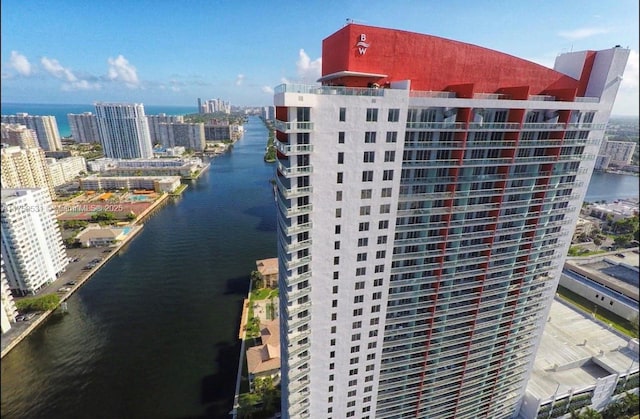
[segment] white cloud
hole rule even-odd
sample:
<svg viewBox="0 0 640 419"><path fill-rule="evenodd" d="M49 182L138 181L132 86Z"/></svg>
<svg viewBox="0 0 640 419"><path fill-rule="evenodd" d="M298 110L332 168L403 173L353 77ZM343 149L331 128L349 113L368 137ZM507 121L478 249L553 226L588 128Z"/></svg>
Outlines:
<svg viewBox="0 0 640 419"><path fill-rule="evenodd" d="M264 86L263 85L262 90L263 93L272 94L274 93L274 89L272 87L268 86Z"/></svg>
<svg viewBox="0 0 640 419"><path fill-rule="evenodd" d="M621 83L621 88L637 89L640 85L640 54L634 50L630 50L629 56L625 70L623 74L623 80Z"/></svg>
<svg viewBox="0 0 640 419"><path fill-rule="evenodd" d="M640 95L639 91L640 83L640 66L639 62L640 56L639 52L631 49L627 63L613 109L612 110L612 115L630 115L637 116L639 113L639 105Z"/></svg>
<svg viewBox="0 0 640 419"><path fill-rule="evenodd" d="M299 49L299 58L296 63L297 71L299 77L302 81L311 82L315 83L320 76L321 76L322 58L320 57L312 61L303 49Z"/></svg>
<svg viewBox="0 0 640 419"><path fill-rule="evenodd" d="M136 68L128 62L128 60L122 55L118 55L118 57L114 59L110 57L108 60L109 67L107 76L110 80L124 82L128 87L133 88L138 87L139 81Z"/></svg>
<svg viewBox="0 0 640 419"><path fill-rule="evenodd" d="M57 78L64 79L69 82L73 82L77 81L77 77L73 73L72 71L64 67L60 64L58 60L54 59L50 59L46 57L41 58L41 63L46 71L52 75Z"/></svg>
<svg viewBox="0 0 640 419"><path fill-rule="evenodd" d="M245 77L243 74L238 74L235 83L235 85L238 86L242 85Z"/></svg>
<svg viewBox="0 0 640 419"><path fill-rule="evenodd" d="M593 27L592 28L586 27L588 28L581 28L570 31L562 31L557 34L564 38L571 40L578 40L601 34L608 33L609 29Z"/></svg>
<svg viewBox="0 0 640 419"><path fill-rule="evenodd" d="M103 87L99 83L91 82L84 80L78 80L73 82L63 84L61 88L64 91L89 90L99 90Z"/></svg>
<svg viewBox="0 0 640 419"><path fill-rule="evenodd" d="M31 75L32 71L31 65L27 57L23 55L16 51L12 51L10 59L10 64L9 62L10 67L17 71L20 75L27 76Z"/></svg>

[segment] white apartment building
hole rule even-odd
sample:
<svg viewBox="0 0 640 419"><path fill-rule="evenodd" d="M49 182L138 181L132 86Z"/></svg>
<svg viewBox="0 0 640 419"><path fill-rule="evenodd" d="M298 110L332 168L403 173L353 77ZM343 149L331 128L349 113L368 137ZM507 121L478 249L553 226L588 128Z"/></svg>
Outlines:
<svg viewBox="0 0 640 419"><path fill-rule="evenodd" d="M25 295L34 293L43 286L55 280L69 263L50 197L44 189L21 188L17 189L1 189L2 200L1 223L2 239L2 256L6 264L6 272L9 285L12 291Z"/></svg>
<svg viewBox="0 0 640 419"><path fill-rule="evenodd" d="M157 192L165 192L170 193L176 190L181 184L181 178L178 176L137 176L133 177L121 176L91 176L80 179L80 190L105 190L140 189L153 190Z"/></svg>
<svg viewBox="0 0 640 419"><path fill-rule="evenodd" d="M54 186L59 186L64 184L73 180L81 174L87 172L87 165L84 157L80 156L73 156L60 159L48 158L46 159L51 175L52 181Z"/></svg>
<svg viewBox="0 0 640 419"><path fill-rule="evenodd" d="M284 418L509 418L517 416L546 319L629 51L621 48L559 55L554 70L485 48L421 34L349 24L323 41L322 85L280 85L275 90L276 119L279 285L280 289L282 408Z"/></svg>
<svg viewBox="0 0 640 419"><path fill-rule="evenodd" d="M72 138L78 143L96 143L100 142L99 130L96 115L90 112L85 112L81 114L68 114L67 117L69 125L71 129Z"/></svg>
<svg viewBox="0 0 640 419"><path fill-rule="evenodd" d="M0 150L0 172L1 170L0 182L3 188L44 188L53 200L55 197L55 187L50 170L46 162L44 151L40 147L28 148L23 148L16 146L5 147Z"/></svg>
<svg viewBox="0 0 640 419"><path fill-rule="evenodd" d="M163 133L161 130L161 124L182 123L184 122L184 116L180 115L166 115L165 113L161 113L157 115L147 115L147 117L152 144L160 144L164 146L168 146L167 139L163 137Z"/></svg>
<svg viewBox="0 0 640 419"><path fill-rule="evenodd" d="M23 125L30 129L34 130L40 147L46 151L57 151L62 150L62 145L58 128L55 116L34 116L27 113L18 113L15 115L1 115L1 122L6 123Z"/></svg>
<svg viewBox="0 0 640 419"><path fill-rule="evenodd" d="M0 317L1 332L5 333L11 328L11 324L15 322L18 312L6 278L4 262L4 258L0 259L0 296L1 304Z"/></svg>
<svg viewBox="0 0 640 419"><path fill-rule="evenodd" d="M633 155L635 151L636 146L635 142L615 141L605 140L600 149L600 155L607 157L609 157L605 167L601 169L606 169L612 166L621 168L631 163Z"/></svg>
<svg viewBox="0 0 640 419"><path fill-rule="evenodd" d="M170 147L181 146L196 151L203 151L206 147L204 123L161 123L158 127L160 143L166 147Z"/></svg>
<svg viewBox="0 0 640 419"><path fill-rule="evenodd" d="M106 157L123 159L144 158L153 158L152 146L147 119L144 112L144 106L140 104L95 103L100 139Z"/></svg>
<svg viewBox="0 0 640 419"><path fill-rule="evenodd" d="M34 130L28 128L24 125L18 124L12 124L0 123L1 143L11 146L18 146L22 148L34 148L39 146L36 135Z"/></svg>

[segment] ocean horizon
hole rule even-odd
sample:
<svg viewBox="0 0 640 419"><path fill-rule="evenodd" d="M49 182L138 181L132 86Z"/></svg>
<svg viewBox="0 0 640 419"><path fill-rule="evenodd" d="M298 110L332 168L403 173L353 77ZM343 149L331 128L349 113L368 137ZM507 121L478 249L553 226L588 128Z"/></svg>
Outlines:
<svg viewBox="0 0 640 419"><path fill-rule="evenodd" d="M91 112L95 114L95 108L93 104L55 104L33 103L24 103L5 102L0 103L1 115L14 115L17 113L26 113L37 116L55 116L60 134L62 138L71 136L71 132L68 121L67 114L80 114L84 112ZM177 105L144 105L146 115L156 115L162 113L169 115L184 115L197 113L197 106Z"/></svg>

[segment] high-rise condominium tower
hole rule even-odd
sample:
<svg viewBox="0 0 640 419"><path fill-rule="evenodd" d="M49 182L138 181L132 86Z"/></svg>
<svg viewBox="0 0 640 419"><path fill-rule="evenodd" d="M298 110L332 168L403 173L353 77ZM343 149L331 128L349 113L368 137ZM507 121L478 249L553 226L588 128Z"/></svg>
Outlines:
<svg viewBox="0 0 640 419"><path fill-rule="evenodd" d="M6 263L5 268L9 285L11 289L23 294L33 293L45 285L55 280L57 276L69 263L66 254L50 197L45 189L17 188L15 189L2 189L1 194L2 201L1 222L2 259Z"/></svg>
<svg viewBox="0 0 640 419"><path fill-rule="evenodd" d="M26 127L35 131L38 143L41 148L46 151L58 151L62 150L62 145L56 119L55 116L38 116L30 115L27 113L18 113L15 115L2 115L0 120L4 123L25 125Z"/></svg>
<svg viewBox="0 0 640 419"><path fill-rule="evenodd" d="M90 112L85 112L81 114L67 114L67 116L73 139L79 143L96 143L100 141L99 133L96 115L95 115Z"/></svg>
<svg viewBox="0 0 640 419"><path fill-rule="evenodd" d="M516 416L568 246L629 51L621 48L563 54L557 58L554 70L509 55L468 44L415 33L350 24L323 41L322 86L282 85L276 89L277 186L283 416L291 418L504 418Z"/></svg>
<svg viewBox="0 0 640 419"><path fill-rule="evenodd" d="M153 154L148 122L142 104L127 104L95 103L100 138L106 157L123 159L142 158L151 158Z"/></svg>

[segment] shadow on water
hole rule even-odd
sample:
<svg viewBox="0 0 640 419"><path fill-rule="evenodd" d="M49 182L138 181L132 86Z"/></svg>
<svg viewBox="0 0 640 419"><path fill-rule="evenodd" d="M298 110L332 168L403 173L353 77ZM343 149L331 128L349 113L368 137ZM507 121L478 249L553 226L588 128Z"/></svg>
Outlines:
<svg viewBox="0 0 640 419"><path fill-rule="evenodd" d="M216 350L218 354L216 360L218 373L207 376L202 379L201 404L207 405L206 412L203 418L228 418L232 407L235 388L238 358L241 345L239 339L235 345L223 343L216 345Z"/></svg>
<svg viewBox="0 0 640 419"><path fill-rule="evenodd" d="M256 230L263 232L275 232L276 230L277 219L275 216L275 202L273 205L269 205L255 206L247 209L244 213L256 217L260 218L260 223L256 226Z"/></svg>

